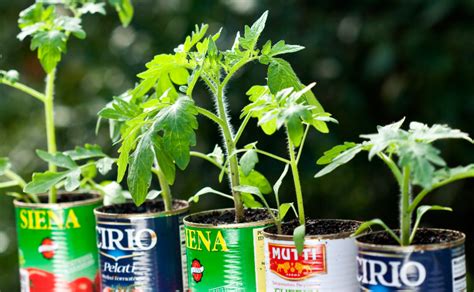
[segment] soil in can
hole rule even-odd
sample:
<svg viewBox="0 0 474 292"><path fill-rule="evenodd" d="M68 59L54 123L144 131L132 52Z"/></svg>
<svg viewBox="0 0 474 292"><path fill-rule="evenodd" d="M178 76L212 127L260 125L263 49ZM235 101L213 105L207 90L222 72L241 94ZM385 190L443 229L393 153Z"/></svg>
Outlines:
<svg viewBox="0 0 474 292"><path fill-rule="evenodd" d="M272 222L267 211L262 209L245 209L245 217L248 222L240 223L234 223L235 210L229 209L194 214L185 218L185 226L188 276L190 291L207 291L216 292L233 291L237 292L250 291L265 291L265 280L263 238L262 232L263 228L269 226Z"/></svg>
<svg viewBox="0 0 474 292"><path fill-rule="evenodd" d="M131 203L120 204L99 208L95 211L97 219L97 242L99 250L102 289L109 291L187 291L187 276L185 266L184 228L182 218L188 211L188 202L177 200L173 202L173 211L165 212L163 203L160 199L146 202L138 207Z"/></svg>
<svg viewBox="0 0 474 292"><path fill-rule="evenodd" d="M386 232L378 232L366 235L357 239L358 251L357 261L358 269L358 279L361 290L384 291L466 291L466 270L464 244L465 235L457 231L434 229L419 229L411 246L400 247Z"/></svg>
<svg viewBox="0 0 474 292"><path fill-rule="evenodd" d="M101 205L102 200L98 196L90 194L58 194L58 204L47 204L47 196L40 196L41 204L32 204L15 201L19 252L21 292L77 291L85 291L89 292L100 291L99 284L97 250L95 242L95 218L92 210Z"/></svg>

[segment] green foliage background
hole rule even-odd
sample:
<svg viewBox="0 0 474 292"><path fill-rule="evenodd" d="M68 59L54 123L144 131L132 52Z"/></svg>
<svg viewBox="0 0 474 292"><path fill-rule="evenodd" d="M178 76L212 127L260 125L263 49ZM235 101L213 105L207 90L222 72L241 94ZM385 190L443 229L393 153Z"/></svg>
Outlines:
<svg viewBox="0 0 474 292"><path fill-rule="evenodd" d="M311 134L302 162L302 179L308 217L351 218L362 220L380 217L393 227L397 222L397 187L390 174L380 162L369 163L362 157L322 179L314 180L313 176L319 168L314 162L325 150L344 141L357 140L360 133L373 133L376 125L389 123L402 117L427 123L446 123L474 135L474 2L469 0L363 1L313 1L199 0L135 0L135 17L129 28L121 28L114 12L109 9L107 17L85 16L84 26L88 34L86 40L72 39L58 73L58 87L56 93L59 148L65 151L77 144L98 143L115 156L114 150L110 145L105 126L96 137L94 133L97 112L113 96L132 86L147 61L155 54L170 51L190 33L195 23L208 22L211 32L225 26L221 40L231 46L234 37L231 33L256 19L264 10L269 9L270 13L264 37L276 41L284 38L288 43L304 45L306 50L287 57L305 84L317 81L315 92L327 110L339 120L340 125L331 125L331 134ZM47 167L34 156L34 148L46 148L41 104L15 91L0 86L0 156L9 155L16 169L27 175L35 170L43 170ZM44 75L34 53L29 50L28 42L20 43L16 38L18 13L33 2L24 0L12 1L0 0L0 68L20 70L22 80L42 90ZM444 188L434 193L426 202L454 207L454 213L435 212L426 216L424 225L461 230L469 235L466 244L469 271L474 271L474 226L472 222L474 181L463 181ZM14 214L10 198L0 195L0 291L18 291ZM173 190L178 198L187 198L206 184L225 191L228 187L217 182L218 171L204 161L192 160L187 172L178 174ZM252 84L264 83L265 72L249 67L232 82L228 92L234 123L238 121L239 110L247 101L245 93ZM448 165L453 166L474 162L474 147L467 142L454 141L440 144ZM242 143L260 140L259 149L277 149L284 156L286 144L283 134L268 138L254 125L243 137ZM197 146L199 150L211 152L215 143L220 142L220 136L210 122L201 118ZM264 172L274 183L282 170L280 164L262 159L256 169ZM213 197L201 199L194 211L231 205L230 201ZM294 200L289 179L280 192L285 201ZM196 93L198 103L209 105L212 99L202 91Z"/></svg>

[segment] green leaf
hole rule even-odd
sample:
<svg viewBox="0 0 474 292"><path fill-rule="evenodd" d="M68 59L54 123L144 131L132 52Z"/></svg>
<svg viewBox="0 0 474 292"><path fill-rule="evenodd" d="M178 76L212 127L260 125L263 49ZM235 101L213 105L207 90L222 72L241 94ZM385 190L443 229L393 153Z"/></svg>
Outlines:
<svg viewBox="0 0 474 292"><path fill-rule="evenodd" d="M6 157L0 157L0 176L5 174L5 172L11 168L11 164L8 158Z"/></svg>
<svg viewBox="0 0 474 292"><path fill-rule="evenodd" d="M268 11L265 11L258 20L253 23L251 27L247 26L245 26L244 31L244 36L239 39L240 46L245 49L248 50L253 50L258 41L258 39L260 36L265 26L268 14Z"/></svg>
<svg viewBox="0 0 474 292"><path fill-rule="evenodd" d="M220 146L216 144L212 153L207 154L207 156L214 159L218 164L223 165L224 161L224 154L221 147Z"/></svg>
<svg viewBox="0 0 474 292"><path fill-rule="evenodd" d="M409 132L411 133L415 140L420 141L427 143L442 139L463 139L468 141L472 143L473 141L468 134L460 131L460 130L451 128L447 125L435 124L430 127L428 125L418 122L411 122L409 126Z"/></svg>
<svg viewBox="0 0 474 292"><path fill-rule="evenodd" d="M100 3L86 2L78 9L79 13L84 14L96 14L96 13L104 15L106 14L105 7L105 3Z"/></svg>
<svg viewBox="0 0 474 292"><path fill-rule="evenodd" d="M187 36L185 40L184 44L177 49L175 50L178 51L189 52L205 35L207 31L208 27L208 25L207 24L203 24L199 27L197 24L195 27L195 31L192 32L191 36Z"/></svg>
<svg viewBox="0 0 474 292"><path fill-rule="evenodd" d="M286 61L282 59L278 58L272 58L269 66L267 75L269 88L272 93L275 94L280 91L287 88L293 88L297 91L301 90L305 87L300 81L290 64ZM313 114L319 114L325 112L322 106L316 98L312 91L308 91L302 96L306 99L307 104L313 107L312 110ZM330 132L325 122L316 120L314 120L312 124L317 130L323 133Z"/></svg>
<svg viewBox="0 0 474 292"><path fill-rule="evenodd" d="M101 175L105 175L111 170L113 165L115 162L115 160L111 158L107 157L105 157L96 161L95 165L97 168L97 169Z"/></svg>
<svg viewBox="0 0 474 292"><path fill-rule="evenodd" d="M288 172L289 168L289 164L286 164L284 169L278 180L277 180L273 186L273 190L277 198L279 197L279 190L281 186L282 182L284 178Z"/></svg>
<svg viewBox="0 0 474 292"><path fill-rule="evenodd" d="M80 182L81 170L80 168L76 168L67 172L67 174L65 178L65 190L69 192L71 192L75 190L80 186Z"/></svg>
<svg viewBox="0 0 474 292"><path fill-rule="evenodd" d="M303 252L305 239L305 225L300 225L294 229L293 236L293 241L294 239L295 246L299 255Z"/></svg>
<svg viewBox="0 0 474 292"><path fill-rule="evenodd" d="M26 193L34 195L36 194L45 193L51 188L67 177L70 171L56 172L47 171L43 173L33 173L32 181L27 184L24 190Z"/></svg>
<svg viewBox="0 0 474 292"><path fill-rule="evenodd" d="M59 167L70 169L77 168L78 166L71 157L65 154L59 152L52 154L42 150L36 150L37 155L43 160L49 163L51 163Z"/></svg>
<svg viewBox="0 0 474 292"><path fill-rule="evenodd" d="M258 162L259 161L257 152L253 149L244 153L240 159L239 163L244 176L248 176Z"/></svg>
<svg viewBox="0 0 474 292"><path fill-rule="evenodd" d="M80 39L84 39L86 36L86 34L81 25L81 20L82 19L73 17L65 16L58 16L54 21L54 22L56 26L61 28L65 31L71 33L76 37Z"/></svg>
<svg viewBox="0 0 474 292"><path fill-rule="evenodd" d="M344 144L335 146L329 150L325 151L323 156L318 159L317 162L318 165L325 165L330 163L341 153L349 149L357 146L357 144L353 142L344 142Z"/></svg>
<svg viewBox="0 0 474 292"><path fill-rule="evenodd" d="M356 144L351 142L347 144L347 142L342 145L337 146L326 152L323 157L318 160L318 162L322 161L323 162L327 162L328 160L332 161L328 164L315 175L316 178L321 177L331 172L340 166L347 163L351 160L360 152L365 149L363 144ZM343 152L337 152L341 150Z"/></svg>
<svg viewBox="0 0 474 292"><path fill-rule="evenodd" d="M125 174L129 161L130 152L134 149L137 143L137 137L140 130L142 120L132 120L126 125L128 125L124 130L122 134L123 139L121 146L118 151L120 153L117 162L118 169L117 174L117 182L121 182Z"/></svg>
<svg viewBox="0 0 474 292"><path fill-rule="evenodd" d="M263 206L261 203L256 200L255 200L254 196L248 193L241 193L241 197L245 207L250 208L262 208Z"/></svg>
<svg viewBox="0 0 474 292"><path fill-rule="evenodd" d="M279 206L279 217L280 221L283 221L286 215L291 208L294 208L293 203L284 203Z"/></svg>
<svg viewBox="0 0 474 292"><path fill-rule="evenodd" d="M264 194L268 194L271 193L272 189L271 185L267 179L259 172L255 170L252 170L249 174L248 176L243 175L242 171L240 171L240 182L242 185L246 185L256 187L260 190L260 192Z"/></svg>
<svg viewBox="0 0 474 292"><path fill-rule="evenodd" d="M127 27L130 23L133 17L134 11L133 4L132 6L131 0L109 0L107 1L111 4L110 5L114 6L119 16L121 22L124 27Z"/></svg>
<svg viewBox="0 0 474 292"><path fill-rule="evenodd" d="M97 175L97 168L95 164L87 164L83 166L81 166L81 173L82 177L92 179L96 177Z"/></svg>
<svg viewBox="0 0 474 292"><path fill-rule="evenodd" d="M195 194L188 199L188 202L193 202L198 203L199 201L200 196L204 195L205 194L215 194L233 200L233 198L232 196L221 192L213 189L214 188L208 187L204 187Z"/></svg>
<svg viewBox="0 0 474 292"><path fill-rule="evenodd" d="M139 142L134 152L130 158L130 165L127 179L127 183L134 202L139 207L146 199L149 187L151 183L151 168L153 164L154 158L154 153L152 149L152 143L149 136L145 135Z"/></svg>
<svg viewBox="0 0 474 292"><path fill-rule="evenodd" d="M131 95L126 94L113 98L114 100L108 103L104 108L99 111L98 115L103 118L111 119L112 120L125 121L134 118L143 112L143 110L131 100Z"/></svg>
<svg viewBox="0 0 474 292"><path fill-rule="evenodd" d="M59 30L51 30L49 31L40 31L34 34L31 44L30 49L34 50L38 49L38 58L42 66L46 73L50 73L57 65L61 59L61 54L66 51L66 47L67 37L65 33Z"/></svg>
<svg viewBox="0 0 474 292"><path fill-rule="evenodd" d="M158 136L153 136L152 140L153 142L154 152L160 169L163 173L166 179L168 184L170 185L174 184L176 168L172 157L168 153L165 149L163 143L163 139Z"/></svg>
<svg viewBox="0 0 474 292"><path fill-rule="evenodd" d="M0 70L0 80L3 79L7 80L8 81L13 83L18 82L19 78L19 74L18 71L14 70L10 70L6 71Z"/></svg>
<svg viewBox="0 0 474 292"><path fill-rule="evenodd" d="M429 144L419 143L403 143L398 149L400 159L398 164L402 167L408 166L410 168L412 176L412 183L426 188L431 186L435 170L435 165L445 166L445 162L439 155L440 151Z"/></svg>
<svg viewBox="0 0 474 292"><path fill-rule="evenodd" d="M122 187L116 182L112 182L114 181L108 183L103 186L102 190L104 193L104 206L108 206L114 204L119 204L127 202L122 189Z"/></svg>
<svg viewBox="0 0 474 292"><path fill-rule="evenodd" d="M272 57L277 55L291 53L297 52L304 49L304 47L302 46L296 45L292 45L286 44L284 40L281 40L274 45L273 46L268 54L268 55ZM262 52L263 54L263 49Z"/></svg>
<svg viewBox="0 0 474 292"><path fill-rule="evenodd" d="M369 221L362 223L352 236L357 236L361 234L365 233L365 231L375 225L381 226L387 233L401 245L401 241L399 237L381 220L377 218L378 219L373 219Z"/></svg>
<svg viewBox="0 0 474 292"><path fill-rule="evenodd" d="M396 143L407 140L407 132L401 129L400 128L404 122L405 118L404 118L399 121L389 124L385 126L377 126L377 134L372 134L360 135L361 138L368 139L369 141L368 143L372 146L369 152L369 160L370 160L381 152L385 151L391 144Z"/></svg>
<svg viewBox="0 0 474 292"><path fill-rule="evenodd" d="M198 113L193 101L193 100L186 96L182 96L175 101L175 103L159 111L157 115L153 126L155 131L161 131L162 133L164 149L167 151L174 160L177 166L181 169L185 169L189 162L190 158L190 147L196 145L196 140L195 131L198 127L198 125L196 117Z"/></svg>
<svg viewBox="0 0 474 292"><path fill-rule="evenodd" d="M422 205L417 208L417 212L416 219L410 238L409 243L411 244L414 239L423 215L429 211L452 211L452 209L448 207L446 207L435 205Z"/></svg>
<svg viewBox="0 0 474 292"><path fill-rule="evenodd" d="M91 144L86 144L82 147L83 146L78 146L73 150L67 151L63 153L76 161L79 160L88 159L92 158L105 157L106 156L99 145Z"/></svg>

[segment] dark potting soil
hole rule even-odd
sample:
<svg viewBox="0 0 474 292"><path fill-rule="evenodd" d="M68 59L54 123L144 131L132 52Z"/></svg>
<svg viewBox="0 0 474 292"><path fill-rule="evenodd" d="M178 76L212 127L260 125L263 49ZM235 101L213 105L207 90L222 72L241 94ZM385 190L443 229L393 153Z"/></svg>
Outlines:
<svg viewBox="0 0 474 292"><path fill-rule="evenodd" d="M305 227L306 235L323 235L345 233L349 232L353 232L359 227L360 223L356 221L347 220L313 219L307 219ZM289 222L282 224L282 235L293 235L294 229L299 226L299 221L295 219ZM277 229L275 225L266 229L265 231L270 233L277 234Z"/></svg>
<svg viewBox="0 0 474 292"><path fill-rule="evenodd" d="M129 214L154 213L166 211L165 210L164 204L162 200L149 200L151 201L146 201L141 205L137 207L134 203L130 202L120 204L116 204L102 207L98 209L99 212L117 214ZM173 210L178 210L188 206L184 201L173 201Z"/></svg>
<svg viewBox="0 0 474 292"><path fill-rule="evenodd" d="M458 232L447 230L420 229L418 229L414 239L411 245L420 245L435 244L446 243L454 241L460 239L462 235ZM365 243L373 244L388 245L399 245L388 233L384 232L376 232L359 237L358 241ZM398 236L399 232L395 231Z"/></svg>
<svg viewBox="0 0 474 292"><path fill-rule="evenodd" d="M57 198L57 203L64 203L77 202L92 199L97 197L98 196L93 194L87 193L58 193ZM39 199L41 203L48 203L48 196L39 196Z"/></svg>
<svg viewBox="0 0 474 292"><path fill-rule="evenodd" d="M187 220L193 223L205 224L220 225L231 224L235 224L235 210L231 210L219 211L211 211L205 214L198 214L190 216ZM260 221L267 220L272 218L266 209L244 209L244 221L240 223L247 223Z"/></svg>

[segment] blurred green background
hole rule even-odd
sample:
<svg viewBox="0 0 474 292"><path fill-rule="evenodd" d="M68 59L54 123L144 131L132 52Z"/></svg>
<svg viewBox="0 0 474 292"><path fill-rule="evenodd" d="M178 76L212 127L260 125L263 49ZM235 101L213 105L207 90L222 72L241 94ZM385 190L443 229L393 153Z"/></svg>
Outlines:
<svg viewBox="0 0 474 292"><path fill-rule="evenodd" d="M310 217L369 219L380 216L393 227L397 221L397 187L386 167L378 162L368 163L366 157L360 157L350 164L319 180L312 179L319 167L314 163L324 150L344 141L357 140L359 134L375 132L375 125L388 123L403 118L430 123L447 123L474 136L474 0L339 1L173 0L134 0L135 16L129 29L120 27L115 13L109 9L107 16L85 16L84 25L88 35L85 40L70 39L68 52L59 68L56 96L56 112L60 150L85 143L98 143L112 155L116 154L108 139L107 127L102 127L98 136L94 134L97 111L115 95L122 93L136 81L135 75L144 70L144 64L157 53L168 52L181 43L196 23L209 22L211 32L225 27L220 42L221 46L230 46L237 30L256 19L265 10L271 10L263 38L277 41L284 38L287 43L305 45L305 51L286 57L305 83L317 81L316 93L326 110L334 114L341 124L331 126L331 133L326 135L312 133L301 165L307 213ZM42 107L39 103L14 90L1 86L0 91L0 156L9 156L17 170L29 178L32 171L45 169L45 165L34 156L34 149L45 148ZM11 1L0 0L0 69L17 69L21 74L21 79L36 88L42 89L44 75L34 53L29 50L29 42L18 42L17 14L33 2L22 0ZM474 272L474 226L471 221L474 210L474 181L462 181L437 191L426 201L454 207L454 213L435 212L425 217L424 225L461 230L469 235L466 244L469 271ZM14 214L10 197L0 196L0 291L18 291L17 260ZM228 184L218 184L218 171L205 162L193 160L186 172L179 174L173 190L177 197L185 199L206 184L225 191ZM244 93L253 84L264 84L265 70L256 64L248 67L231 83L228 93L234 125L238 123L239 110L248 101ZM454 141L440 144L446 159L451 166L474 162L474 147L466 142ZM283 136L267 137L254 124L242 139L242 144L259 140L260 149L272 149L284 155L286 143ZM210 153L220 138L214 125L201 118L196 149ZM257 167L273 182L278 178L282 166L263 158ZM230 201L209 196L193 207L194 211L231 205ZM199 104L210 106L211 98L202 91L195 95ZM286 180L284 201L293 201L291 181Z"/></svg>

